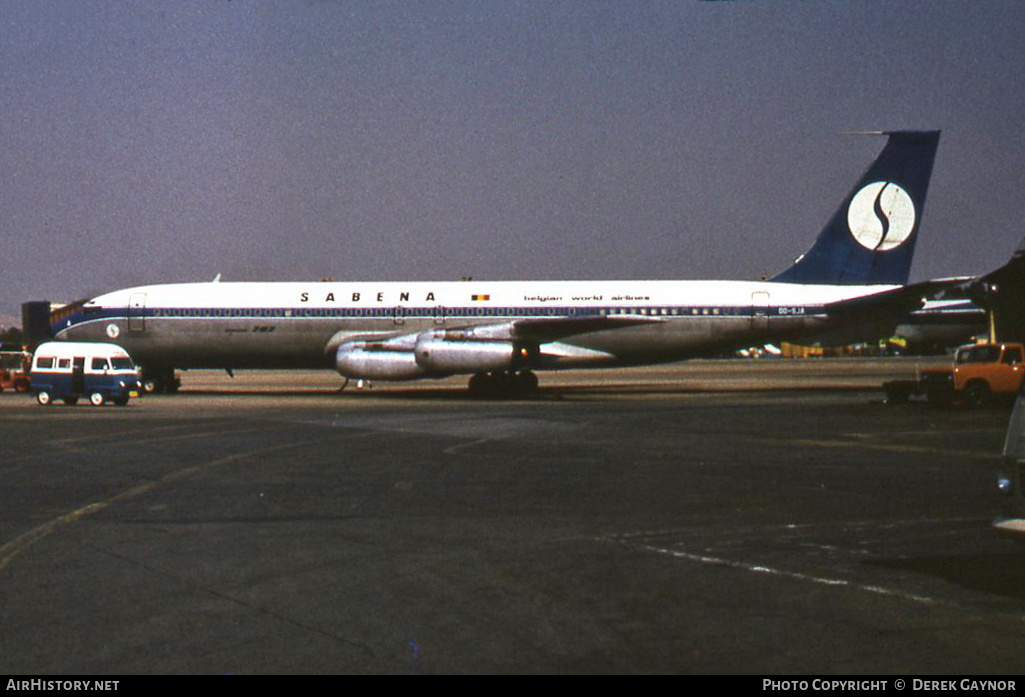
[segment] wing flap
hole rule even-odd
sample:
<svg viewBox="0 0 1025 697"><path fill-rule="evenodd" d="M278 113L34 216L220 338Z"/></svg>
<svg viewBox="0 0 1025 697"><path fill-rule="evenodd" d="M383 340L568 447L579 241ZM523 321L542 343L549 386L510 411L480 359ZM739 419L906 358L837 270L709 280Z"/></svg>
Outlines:
<svg viewBox="0 0 1025 697"><path fill-rule="evenodd" d="M638 315L618 315L614 316L592 316L561 318L533 318L513 321L513 325L515 338L545 343L560 340L574 335L632 327L663 322L663 318Z"/></svg>

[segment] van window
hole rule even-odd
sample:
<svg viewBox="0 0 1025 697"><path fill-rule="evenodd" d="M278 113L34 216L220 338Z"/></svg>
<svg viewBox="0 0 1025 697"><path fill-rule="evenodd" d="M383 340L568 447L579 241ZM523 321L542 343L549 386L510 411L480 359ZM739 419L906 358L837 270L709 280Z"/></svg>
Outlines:
<svg viewBox="0 0 1025 697"><path fill-rule="evenodd" d="M104 370L108 368L108 364L106 358L97 358L93 357L91 361L91 370L98 371Z"/></svg>
<svg viewBox="0 0 1025 697"><path fill-rule="evenodd" d="M130 358L126 356L114 356L111 360L114 369L118 370L133 369L134 365Z"/></svg>
<svg viewBox="0 0 1025 697"><path fill-rule="evenodd" d="M71 358L62 358L58 360L58 369L66 369L71 367Z"/></svg>
<svg viewBox="0 0 1025 697"><path fill-rule="evenodd" d="M54 365L54 357L39 357L36 362L36 367L40 369L52 369Z"/></svg>

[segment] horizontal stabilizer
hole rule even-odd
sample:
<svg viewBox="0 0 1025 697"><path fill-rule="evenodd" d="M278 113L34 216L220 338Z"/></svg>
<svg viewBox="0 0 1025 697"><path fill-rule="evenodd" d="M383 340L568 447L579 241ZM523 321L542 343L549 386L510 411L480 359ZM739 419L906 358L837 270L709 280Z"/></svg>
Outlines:
<svg viewBox="0 0 1025 697"><path fill-rule="evenodd" d="M892 316L898 318L922 307L926 301L942 291L964 285L970 279L965 277L932 280L900 287L873 294L835 302L825 305L824 309L831 318L851 319Z"/></svg>

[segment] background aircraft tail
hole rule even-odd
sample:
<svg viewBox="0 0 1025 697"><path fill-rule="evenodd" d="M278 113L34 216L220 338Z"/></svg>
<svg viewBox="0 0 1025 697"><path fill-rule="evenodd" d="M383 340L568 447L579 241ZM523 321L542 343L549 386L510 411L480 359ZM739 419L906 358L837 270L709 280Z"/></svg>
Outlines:
<svg viewBox="0 0 1025 697"><path fill-rule="evenodd" d="M813 247L788 269L770 280L776 282L858 285L885 284L903 285L907 282L939 138L940 131L894 131L875 134L889 136L885 147L844 200L819 235Z"/></svg>

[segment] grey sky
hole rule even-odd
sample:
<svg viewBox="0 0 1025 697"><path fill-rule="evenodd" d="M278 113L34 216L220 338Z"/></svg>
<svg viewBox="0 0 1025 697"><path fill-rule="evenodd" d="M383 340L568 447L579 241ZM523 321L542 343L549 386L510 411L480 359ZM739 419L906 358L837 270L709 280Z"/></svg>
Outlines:
<svg viewBox="0 0 1025 697"><path fill-rule="evenodd" d="M940 128L943 132L912 279L981 272L1003 263L1024 234L1025 108L1025 3L1008 0L813 0L622 2L341 2L309 0L135 0L131 2L2 0L0 15L0 313L14 314L25 299L69 300L135 284L212 279L219 272L227 280L399 280L595 278L750 278L780 270L811 244L820 227L881 146L882 140L839 135L842 130Z"/></svg>

